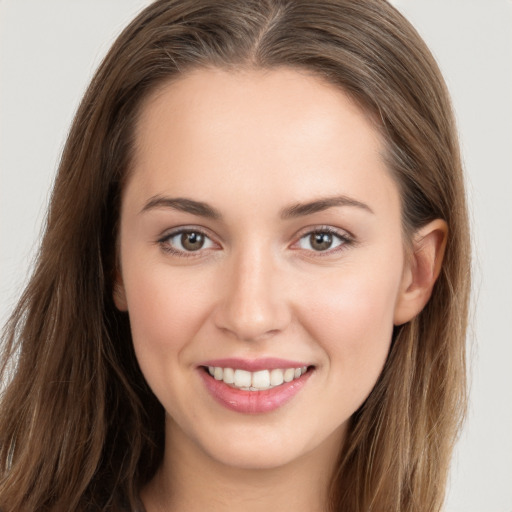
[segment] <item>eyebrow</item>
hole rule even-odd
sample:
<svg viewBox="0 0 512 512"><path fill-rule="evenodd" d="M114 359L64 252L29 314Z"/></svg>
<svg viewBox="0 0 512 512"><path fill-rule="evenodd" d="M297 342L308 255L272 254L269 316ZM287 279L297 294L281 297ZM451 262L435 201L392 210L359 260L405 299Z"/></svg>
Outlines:
<svg viewBox="0 0 512 512"><path fill-rule="evenodd" d="M374 214L373 210L366 204L362 202L344 195L336 196L323 198L305 203L298 203L282 210L280 215L282 219L289 219L308 215L326 210L335 207L353 207L361 209L373 214Z"/></svg>
<svg viewBox="0 0 512 512"><path fill-rule="evenodd" d="M219 211L206 203L184 198L173 198L161 196L153 196L146 204L141 211L141 213L158 208L170 208L188 213L199 216L218 220L222 217Z"/></svg>
<svg viewBox="0 0 512 512"><path fill-rule="evenodd" d="M367 204L344 195L322 198L306 203L297 203L281 210L280 217L285 220L309 215L335 207L353 207L361 209L373 214L373 211ZM141 211L141 213L158 208L170 208L203 217L219 220L223 217L219 211L207 203L185 198L174 198L162 196L153 196L146 204Z"/></svg>

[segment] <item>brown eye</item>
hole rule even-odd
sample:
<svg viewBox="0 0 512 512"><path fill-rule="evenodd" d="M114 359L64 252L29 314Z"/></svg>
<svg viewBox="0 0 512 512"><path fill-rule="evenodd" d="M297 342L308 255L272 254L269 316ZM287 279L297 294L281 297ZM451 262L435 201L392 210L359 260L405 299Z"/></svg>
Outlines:
<svg viewBox="0 0 512 512"><path fill-rule="evenodd" d="M333 235L330 233L324 232L326 233L312 233L309 240L311 248L316 251L324 251L330 249L332 245L333 241Z"/></svg>
<svg viewBox="0 0 512 512"><path fill-rule="evenodd" d="M219 248L207 235L197 230L181 230L166 236L158 241L164 251L165 251L178 256L186 256L186 255L194 252L200 254L205 250Z"/></svg>
<svg viewBox="0 0 512 512"><path fill-rule="evenodd" d="M188 251L196 251L202 248L205 242L205 238L203 234L198 232L185 232L181 234L181 244L184 249Z"/></svg>
<svg viewBox="0 0 512 512"><path fill-rule="evenodd" d="M328 228L320 230L316 230L308 233L301 237L297 245L302 249L317 252L328 252L341 246L352 243L350 239L347 235L337 233Z"/></svg>

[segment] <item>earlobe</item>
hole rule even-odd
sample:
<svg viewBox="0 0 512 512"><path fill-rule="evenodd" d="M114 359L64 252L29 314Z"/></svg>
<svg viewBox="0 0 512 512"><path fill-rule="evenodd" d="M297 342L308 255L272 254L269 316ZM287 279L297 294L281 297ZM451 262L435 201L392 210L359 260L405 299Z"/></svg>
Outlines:
<svg viewBox="0 0 512 512"><path fill-rule="evenodd" d="M122 277L120 271L116 270L115 274L115 278L113 288L113 299L116 306L118 310L125 312L128 310L124 285Z"/></svg>
<svg viewBox="0 0 512 512"><path fill-rule="evenodd" d="M400 325L409 321L421 312L430 298L435 283L440 273L448 236L448 227L445 221L436 219L418 230L413 237L411 254L404 270L401 287L395 308L394 325Z"/></svg>

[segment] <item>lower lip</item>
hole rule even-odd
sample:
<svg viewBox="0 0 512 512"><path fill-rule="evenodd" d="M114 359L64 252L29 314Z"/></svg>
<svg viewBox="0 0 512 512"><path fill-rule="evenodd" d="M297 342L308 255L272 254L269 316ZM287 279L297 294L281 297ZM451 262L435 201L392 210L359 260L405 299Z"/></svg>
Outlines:
<svg viewBox="0 0 512 512"><path fill-rule="evenodd" d="M222 381L216 380L208 373L202 367L199 371L207 389L210 393L220 404L229 409L240 413L255 414L271 412L281 407L293 398L305 385L312 373L311 369L299 378L267 390L257 391L246 391L229 386Z"/></svg>

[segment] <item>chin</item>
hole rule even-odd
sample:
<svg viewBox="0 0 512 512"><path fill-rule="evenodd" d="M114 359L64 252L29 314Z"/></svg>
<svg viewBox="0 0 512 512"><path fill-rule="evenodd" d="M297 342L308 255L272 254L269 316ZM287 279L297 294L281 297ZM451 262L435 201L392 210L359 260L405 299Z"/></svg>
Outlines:
<svg viewBox="0 0 512 512"><path fill-rule="evenodd" d="M238 449L240 450L230 448L222 453L213 453L209 455L214 457L218 463L241 470L246 470L251 471L276 469L287 465L293 462L303 454L299 451L287 450L282 450L277 451L268 446L264 447L258 446L257 449L252 448Z"/></svg>
<svg viewBox="0 0 512 512"><path fill-rule="evenodd" d="M307 433L297 427L291 430L259 427L251 429L241 429L237 434L223 433L218 436L209 436L205 442L200 444L210 459L221 465L242 470L267 470L276 469L312 459L318 454L327 452L336 457L338 453L345 435L346 425L337 428L332 432L318 432L313 435L303 435Z"/></svg>

